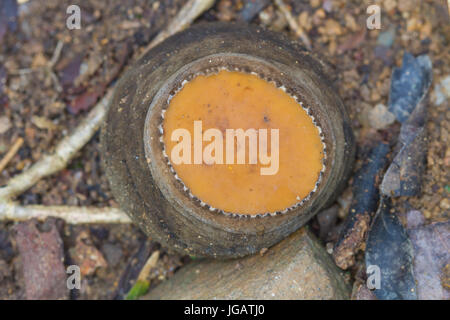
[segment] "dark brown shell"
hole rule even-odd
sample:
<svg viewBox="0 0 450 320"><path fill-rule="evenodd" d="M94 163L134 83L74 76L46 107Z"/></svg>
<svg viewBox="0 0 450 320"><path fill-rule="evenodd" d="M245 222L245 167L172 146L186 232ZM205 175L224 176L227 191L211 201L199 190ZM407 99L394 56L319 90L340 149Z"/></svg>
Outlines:
<svg viewBox="0 0 450 320"><path fill-rule="evenodd" d="M354 140L348 116L342 101L333 90L325 75L325 64L298 44L278 34L253 26L225 23L199 24L173 36L149 52L130 69L118 84L102 133L102 149L105 168L114 195L125 212L153 239L174 250L192 255L219 257L235 257L255 253L278 242L303 225L320 209L330 203L347 179L354 158ZM267 215L254 218L232 216L210 211L208 207L200 206L199 201L188 196L172 173L163 155L158 126L161 122L161 111L165 103L161 96L173 93L182 82L197 72L208 72L217 67L254 72L285 87L287 92L308 106L323 132L327 155L322 180L317 189L304 204L290 211L273 216ZM144 136L155 138L144 144Z"/></svg>

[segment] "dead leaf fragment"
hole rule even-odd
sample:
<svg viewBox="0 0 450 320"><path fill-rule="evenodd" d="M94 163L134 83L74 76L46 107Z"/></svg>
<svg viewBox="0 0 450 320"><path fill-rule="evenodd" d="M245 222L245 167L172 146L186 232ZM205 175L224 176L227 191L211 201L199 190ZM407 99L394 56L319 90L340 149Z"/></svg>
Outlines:
<svg viewBox="0 0 450 320"><path fill-rule="evenodd" d="M422 226L408 230L408 234L411 240L414 250L414 273L417 286L418 299L436 300L450 300L450 291L448 291L448 271L446 272L447 267L450 263L450 221L446 222L438 222Z"/></svg>
<svg viewBox="0 0 450 320"><path fill-rule="evenodd" d="M33 116L32 119L32 123L37 127L40 129L55 130L59 127L50 120L44 117L37 116Z"/></svg>
<svg viewBox="0 0 450 320"><path fill-rule="evenodd" d="M66 274L64 264L64 259L63 242L56 226L56 219L49 218L41 225L34 219L17 224L14 228L17 232L16 236L16 240L21 260L25 282L25 294L27 299L35 300L48 299L67 299Z"/></svg>
<svg viewBox="0 0 450 320"><path fill-rule="evenodd" d="M102 254L93 244L89 234L87 231L83 231L76 237L76 243L75 247L69 250L71 257L80 268L80 272L82 276L90 275L94 274L97 268L106 267L107 263Z"/></svg>

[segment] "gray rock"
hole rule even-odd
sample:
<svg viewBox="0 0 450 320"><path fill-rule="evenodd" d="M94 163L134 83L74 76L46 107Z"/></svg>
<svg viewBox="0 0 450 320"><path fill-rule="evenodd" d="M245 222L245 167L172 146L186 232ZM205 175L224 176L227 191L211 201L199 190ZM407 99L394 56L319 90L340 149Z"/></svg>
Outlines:
<svg viewBox="0 0 450 320"><path fill-rule="evenodd" d="M149 293L144 299L348 299L350 295L350 290L342 275L322 246L307 229L302 228L261 255L255 255L233 260L204 260L196 261L183 268L169 280L163 283Z"/></svg>

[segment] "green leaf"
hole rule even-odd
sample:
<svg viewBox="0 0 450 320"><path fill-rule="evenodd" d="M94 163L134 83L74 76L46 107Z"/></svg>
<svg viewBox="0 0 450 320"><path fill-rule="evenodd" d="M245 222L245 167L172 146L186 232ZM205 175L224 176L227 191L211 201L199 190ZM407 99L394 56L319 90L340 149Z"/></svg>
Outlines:
<svg viewBox="0 0 450 320"><path fill-rule="evenodd" d="M127 295L125 299L128 300L136 300L140 297L144 295L148 292L149 286L149 282L147 281L137 280L135 284L130 290Z"/></svg>

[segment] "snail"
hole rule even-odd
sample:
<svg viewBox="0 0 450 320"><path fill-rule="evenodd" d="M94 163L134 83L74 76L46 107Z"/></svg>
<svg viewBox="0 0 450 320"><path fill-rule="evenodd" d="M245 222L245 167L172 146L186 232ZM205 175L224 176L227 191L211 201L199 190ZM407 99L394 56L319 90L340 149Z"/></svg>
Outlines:
<svg viewBox="0 0 450 320"><path fill-rule="evenodd" d="M219 258L239 257L258 252L275 244L302 226L322 208L330 204L345 184L351 170L354 154L354 137L345 107L327 79L327 66L320 58L279 34L254 26L225 23L210 23L194 26L169 38L142 57L119 81L101 135L103 161L112 192L122 208L143 231L166 247L185 254Z"/></svg>

